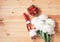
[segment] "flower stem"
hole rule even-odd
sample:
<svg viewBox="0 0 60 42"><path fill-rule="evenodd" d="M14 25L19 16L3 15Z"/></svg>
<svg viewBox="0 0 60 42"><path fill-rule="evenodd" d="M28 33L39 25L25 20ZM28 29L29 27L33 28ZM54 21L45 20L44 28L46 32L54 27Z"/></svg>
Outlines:
<svg viewBox="0 0 60 42"><path fill-rule="evenodd" d="M44 42L50 42L51 40L51 35L46 32L46 33L43 32L38 30L37 32L40 37L46 41Z"/></svg>
<svg viewBox="0 0 60 42"><path fill-rule="evenodd" d="M47 33L44 34L45 38L45 42L50 42L51 38L51 37L52 36Z"/></svg>

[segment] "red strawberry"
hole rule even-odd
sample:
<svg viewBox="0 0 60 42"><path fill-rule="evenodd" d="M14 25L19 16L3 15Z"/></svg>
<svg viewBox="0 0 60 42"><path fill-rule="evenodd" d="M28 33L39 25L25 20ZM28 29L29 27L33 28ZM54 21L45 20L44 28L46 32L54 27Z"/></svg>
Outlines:
<svg viewBox="0 0 60 42"><path fill-rule="evenodd" d="M31 6L27 9L31 16L32 14L33 16L37 14L38 12L38 8L33 5Z"/></svg>
<svg viewBox="0 0 60 42"><path fill-rule="evenodd" d="M38 11L34 11L34 14L38 13L36 12Z"/></svg>
<svg viewBox="0 0 60 42"><path fill-rule="evenodd" d="M28 10L32 10L34 7L34 5L33 5L29 7Z"/></svg>

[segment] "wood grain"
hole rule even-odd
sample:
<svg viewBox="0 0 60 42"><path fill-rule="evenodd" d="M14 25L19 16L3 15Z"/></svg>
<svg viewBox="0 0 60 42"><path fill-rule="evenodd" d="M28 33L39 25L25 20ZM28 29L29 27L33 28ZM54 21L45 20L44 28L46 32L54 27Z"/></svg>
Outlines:
<svg viewBox="0 0 60 42"><path fill-rule="evenodd" d="M56 33L53 37L52 35L52 40L50 41L55 42L60 42L60 0L37 0L39 1L35 0L0 0L0 19L3 19L2 23L0 20L0 42L42 42L44 41L40 38L38 38L34 40L31 39L27 30L25 20L23 16L23 14L24 12L29 13L27 11L27 7L28 7L33 4L37 6L37 8L38 6L40 10L41 9L43 13L47 14L49 17L50 18L54 19L56 23L56 27L55 28Z"/></svg>

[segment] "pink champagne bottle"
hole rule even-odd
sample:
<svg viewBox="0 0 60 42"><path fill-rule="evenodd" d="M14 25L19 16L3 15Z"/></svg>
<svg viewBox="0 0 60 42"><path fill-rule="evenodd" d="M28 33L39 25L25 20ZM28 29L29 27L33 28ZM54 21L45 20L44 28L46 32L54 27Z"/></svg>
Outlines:
<svg viewBox="0 0 60 42"><path fill-rule="evenodd" d="M32 24L31 24L29 16L25 13L23 15L26 21L26 25L30 36L32 39L36 39L37 35L35 30L36 29L32 28Z"/></svg>

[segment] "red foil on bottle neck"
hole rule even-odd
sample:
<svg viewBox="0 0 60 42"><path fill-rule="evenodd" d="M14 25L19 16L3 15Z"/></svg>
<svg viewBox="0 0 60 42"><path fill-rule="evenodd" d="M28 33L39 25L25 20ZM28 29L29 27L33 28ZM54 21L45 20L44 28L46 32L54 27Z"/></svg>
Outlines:
<svg viewBox="0 0 60 42"><path fill-rule="evenodd" d="M30 21L30 20L29 16L25 13L23 15L26 21Z"/></svg>

